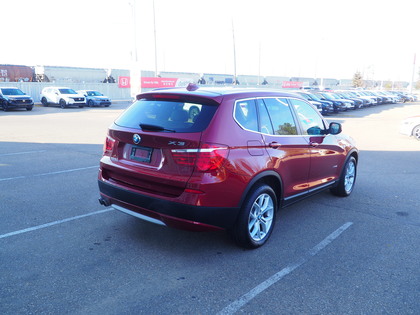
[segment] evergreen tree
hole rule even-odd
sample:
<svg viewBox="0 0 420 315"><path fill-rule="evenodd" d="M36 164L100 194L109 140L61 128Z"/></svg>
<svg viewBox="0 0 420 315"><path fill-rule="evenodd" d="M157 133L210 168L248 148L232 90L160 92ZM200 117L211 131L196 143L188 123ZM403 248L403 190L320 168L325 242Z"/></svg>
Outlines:
<svg viewBox="0 0 420 315"><path fill-rule="evenodd" d="M354 74L353 79L353 87L357 88L358 87L363 87L364 81L363 83L363 78L360 72L358 71Z"/></svg>

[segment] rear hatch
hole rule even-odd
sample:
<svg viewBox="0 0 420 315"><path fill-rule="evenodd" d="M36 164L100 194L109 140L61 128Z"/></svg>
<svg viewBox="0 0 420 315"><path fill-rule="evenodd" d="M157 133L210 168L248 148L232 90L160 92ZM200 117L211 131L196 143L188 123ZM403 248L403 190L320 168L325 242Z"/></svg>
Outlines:
<svg viewBox="0 0 420 315"><path fill-rule="evenodd" d="M165 95L160 98L154 95L137 101L120 116L109 130L104 157L101 164L103 177L107 180L129 188L159 195L171 197L179 196L184 190L189 179L194 171L196 163L196 156L199 151L202 132L209 124L217 108L217 103L204 99L187 99L174 95L170 96ZM108 150L109 159L105 158Z"/></svg>

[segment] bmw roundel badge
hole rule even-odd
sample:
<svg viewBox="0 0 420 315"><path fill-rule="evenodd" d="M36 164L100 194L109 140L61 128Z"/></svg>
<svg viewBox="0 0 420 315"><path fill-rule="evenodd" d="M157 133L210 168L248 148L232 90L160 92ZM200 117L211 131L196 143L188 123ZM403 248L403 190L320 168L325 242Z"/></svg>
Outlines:
<svg viewBox="0 0 420 315"><path fill-rule="evenodd" d="M133 141L135 144L139 144L141 141L141 137L139 136L141 135L135 134L133 136Z"/></svg>

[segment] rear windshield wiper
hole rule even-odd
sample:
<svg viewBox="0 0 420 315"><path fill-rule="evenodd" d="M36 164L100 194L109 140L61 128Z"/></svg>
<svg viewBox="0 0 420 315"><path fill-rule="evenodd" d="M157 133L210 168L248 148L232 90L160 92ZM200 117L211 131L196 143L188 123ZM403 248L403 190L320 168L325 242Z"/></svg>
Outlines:
<svg viewBox="0 0 420 315"><path fill-rule="evenodd" d="M143 129L141 130L156 131L161 131L172 132L176 132L176 131L171 129L167 129L161 126L156 125L144 124L140 124L139 126Z"/></svg>

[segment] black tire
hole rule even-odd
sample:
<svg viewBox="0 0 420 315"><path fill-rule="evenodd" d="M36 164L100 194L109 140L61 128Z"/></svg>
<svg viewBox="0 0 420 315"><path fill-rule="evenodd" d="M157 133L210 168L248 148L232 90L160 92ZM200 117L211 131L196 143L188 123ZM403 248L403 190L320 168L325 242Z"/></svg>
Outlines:
<svg viewBox="0 0 420 315"><path fill-rule="evenodd" d="M8 105L6 101L3 101L2 105L3 111L8 111Z"/></svg>
<svg viewBox="0 0 420 315"><path fill-rule="evenodd" d="M336 187L335 187L330 190L334 195L342 197L346 197L350 195L353 190L355 184L357 172L357 163L355 158L352 155L346 162L344 166L338 183Z"/></svg>
<svg viewBox="0 0 420 315"><path fill-rule="evenodd" d="M44 106L48 106L48 102L46 98L44 96L41 100L42 105Z"/></svg>
<svg viewBox="0 0 420 315"><path fill-rule="evenodd" d="M94 104L93 100L89 100L87 104L89 107L93 107L94 105Z"/></svg>
<svg viewBox="0 0 420 315"><path fill-rule="evenodd" d="M420 141L420 125L417 125L417 126L413 128L413 130L412 134L414 138Z"/></svg>
<svg viewBox="0 0 420 315"><path fill-rule="evenodd" d="M64 99L60 99L59 103L60 107L64 109L66 106L66 101Z"/></svg>
<svg viewBox="0 0 420 315"><path fill-rule="evenodd" d="M26 107L27 112L28 111L31 111L33 108L33 106L30 106Z"/></svg>
<svg viewBox="0 0 420 315"><path fill-rule="evenodd" d="M264 184L256 187L250 192L242 206L236 223L232 231L232 235L236 243L240 246L249 249L257 248L265 244L269 238L273 230L275 223L277 208L277 199L273 189L269 186Z"/></svg>

